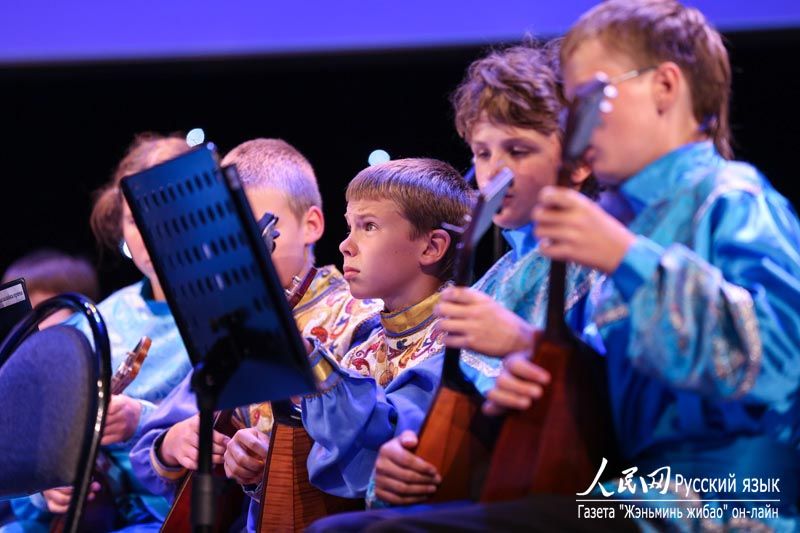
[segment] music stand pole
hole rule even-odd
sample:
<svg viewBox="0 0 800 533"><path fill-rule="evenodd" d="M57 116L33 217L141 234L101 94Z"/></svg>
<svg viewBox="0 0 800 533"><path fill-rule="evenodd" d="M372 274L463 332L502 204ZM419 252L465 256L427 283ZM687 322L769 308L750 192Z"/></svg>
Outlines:
<svg viewBox="0 0 800 533"><path fill-rule="evenodd" d="M212 475L212 457L213 425L215 398L210 394L198 389L197 398L200 418L199 431L198 470L193 481L192 492L192 516L193 530L197 533L211 533L214 522L214 481Z"/></svg>

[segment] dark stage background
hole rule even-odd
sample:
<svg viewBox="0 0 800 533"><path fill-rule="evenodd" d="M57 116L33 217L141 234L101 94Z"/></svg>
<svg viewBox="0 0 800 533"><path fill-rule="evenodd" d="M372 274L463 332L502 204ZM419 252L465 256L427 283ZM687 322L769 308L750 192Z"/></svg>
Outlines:
<svg viewBox="0 0 800 533"><path fill-rule="evenodd" d="M44 245L87 256L99 264L105 294L138 277L135 268L111 253L99 254L88 226L92 191L105 182L136 131L172 132L201 127L223 153L242 141L256 137L280 137L295 145L310 159L317 172L325 205L327 233L317 248L318 263L342 263L337 247L344 234L344 189L349 179L367 164L368 153L381 147L394 157L427 156L447 160L462 171L469 167L469 154L454 130L448 97L461 78L467 65L482 53L481 47L456 48L200 60L32 66L0 68L2 115L0 139L3 154L0 271L18 256ZM800 29L727 34L734 70L733 119L737 157L754 162L797 207L800 203L794 176L798 136L800 81ZM485 242L480 265L485 267L490 259L490 242Z"/></svg>

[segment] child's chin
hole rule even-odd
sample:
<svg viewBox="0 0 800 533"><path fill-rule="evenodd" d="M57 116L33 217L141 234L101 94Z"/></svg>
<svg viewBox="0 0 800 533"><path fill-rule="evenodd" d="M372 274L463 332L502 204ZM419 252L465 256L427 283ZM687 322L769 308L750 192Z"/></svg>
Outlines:
<svg viewBox="0 0 800 533"><path fill-rule="evenodd" d="M370 298L369 291L364 289L355 278L348 281L351 295L355 298L360 299L366 299Z"/></svg>
<svg viewBox="0 0 800 533"><path fill-rule="evenodd" d="M517 216L508 209L504 209L498 214L493 217L493 223L502 229L517 229L525 225L531 221L523 216Z"/></svg>

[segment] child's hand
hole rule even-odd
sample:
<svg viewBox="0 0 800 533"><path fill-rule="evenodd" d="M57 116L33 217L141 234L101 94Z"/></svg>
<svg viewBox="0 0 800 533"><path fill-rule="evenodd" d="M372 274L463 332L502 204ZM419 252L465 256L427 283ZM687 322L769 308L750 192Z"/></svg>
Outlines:
<svg viewBox="0 0 800 533"><path fill-rule="evenodd" d="M634 234L590 199L576 191L565 188L548 186L541 190L537 206L533 209L532 218L535 223L535 235L540 241L540 249L542 254L553 259L575 262L590 267L596 268L606 273L611 273L615 271L635 239Z"/></svg>
<svg viewBox="0 0 800 533"><path fill-rule="evenodd" d="M73 487L69 486L44 490L42 494L47 505L48 511L54 514L63 514L67 512L70 504L73 492ZM101 485L97 481L92 481L90 485L87 500L92 501L101 489Z"/></svg>
<svg viewBox="0 0 800 533"><path fill-rule="evenodd" d="M441 479L434 466L415 455L412 451L418 444L417 436L414 432L407 430L400 435L392 439L381 446L376 465L375 481L376 487L376 496L385 502L396 505L406 505L418 503L425 500L436 491Z"/></svg>
<svg viewBox="0 0 800 533"><path fill-rule="evenodd" d="M199 415L195 415L174 425L166 433L159 451L159 458L165 465L173 467L181 466L190 470L198 470L199 442ZM230 438L215 430L212 439L212 464L222 464L225 451Z"/></svg>
<svg viewBox="0 0 800 533"><path fill-rule="evenodd" d="M470 349L488 355L501 357L516 351L531 350L533 343L533 327L524 320L498 303L485 293L467 287L450 287L442 292L441 298L434 311L437 316L442 317L439 325L447 334L445 344L449 347Z"/></svg>
<svg viewBox="0 0 800 533"><path fill-rule="evenodd" d="M488 415L499 415L504 413L508 410L524 410L531 406L532 401L542 397L543 387L550 383L550 374L546 371L529 360L530 353L526 351L513 354L504 359L504 367L493 388L487 393L487 400L483 406L483 412Z"/></svg>
<svg viewBox="0 0 800 533"><path fill-rule="evenodd" d="M101 443L103 445L126 441L132 437L138 425L142 407L140 402L126 395L112 395L110 401Z"/></svg>
<svg viewBox="0 0 800 533"><path fill-rule="evenodd" d="M47 505L48 511L54 514L62 514L67 512L73 492L73 488L69 486L67 487L62 487L45 490L42 494Z"/></svg>
<svg viewBox="0 0 800 533"><path fill-rule="evenodd" d="M269 446L269 439L265 434L255 428L246 428L238 431L228 443L224 456L224 468L227 476L242 485L251 485L260 483L263 477L265 462Z"/></svg>

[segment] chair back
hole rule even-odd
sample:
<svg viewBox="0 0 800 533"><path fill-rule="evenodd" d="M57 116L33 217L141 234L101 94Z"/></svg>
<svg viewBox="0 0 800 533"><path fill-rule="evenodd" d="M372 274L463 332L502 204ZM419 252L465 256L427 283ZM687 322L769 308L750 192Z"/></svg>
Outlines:
<svg viewBox="0 0 800 533"><path fill-rule="evenodd" d="M106 327L95 305L88 299L78 294L68 293L44 301L15 326L0 346L0 447L4 461L0 474L0 497L20 496L59 486L71 485L75 487L66 520L66 531L76 531L90 485L92 469L96 458L110 397L110 348ZM88 318L93 340L91 344L82 331L73 327L60 325L37 331L40 322L64 307L81 312Z"/></svg>

